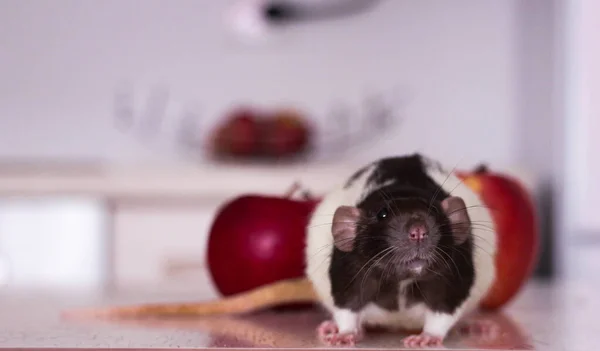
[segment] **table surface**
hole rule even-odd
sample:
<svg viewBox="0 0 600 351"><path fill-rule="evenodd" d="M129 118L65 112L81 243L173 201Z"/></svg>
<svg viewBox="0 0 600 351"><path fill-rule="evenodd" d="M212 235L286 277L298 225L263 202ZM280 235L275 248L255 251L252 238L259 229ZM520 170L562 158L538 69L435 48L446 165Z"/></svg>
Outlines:
<svg viewBox="0 0 600 351"><path fill-rule="evenodd" d="M306 349L324 348L315 337L314 328L325 317L320 310L269 311L243 317L181 318L111 321L107 320L66 320L61 317L61 312L72 308L144 302L177 301L191 300L193 296L162 296L138 294L66 293L52 293L0 290L0 349L14 348L95 349L225 349L258 348L281 349L285 348ZM598 346L599 324L591 322L600 314L600 303L596 293L597 287L572 283L558 284L531 283L501 314L486 316L496 322L502 331L498 337L488 340L475 337L468 338L451 335L445 344L447 349L544 350L591 350ZM401 335L394 333L369 334L357 348L386 349L402 349Z"/></svg>

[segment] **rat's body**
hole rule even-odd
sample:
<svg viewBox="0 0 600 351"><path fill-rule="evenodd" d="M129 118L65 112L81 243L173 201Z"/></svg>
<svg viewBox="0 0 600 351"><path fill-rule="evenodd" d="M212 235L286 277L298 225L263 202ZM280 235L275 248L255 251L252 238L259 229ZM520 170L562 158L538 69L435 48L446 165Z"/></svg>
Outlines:
<svg viewBox="0 0 600 351"><path fill-rule="evenodd" d="M422 334L418 334L406 339L408 345L438 345L462 317L475 309L493 282L495 275L496 238L491 215L477 195L450 172L445 171L437 164L418 155L404 157L386 158L366 166L353 175L343 184L326 195L316 208L307 229L306 273L323 305L332 315L332 320L323 323L319 330L330 343L353 343L361 337L365 326L375 326L408 330L422 330ZM459 241L450 234L438 234L433 243L426 235L415 241L419 234L438 228L449 216L442 215L440 202L452 197L464 200L462 208L469 224ZM435 248L437 256L425 265L423 260L397 268L390 260L395 254L386 241L393 240L399 251L409 244L413 248L428 245L426 251ZM420 224L416 226L396 217L394 211L403 212L402 206L420 215ZM399 231L388 229L393 223L395 227L410 226L412 240L388 239ZM381 220L391 221L388 226L378 223L371 213L380 205L391 210L381 215ZM359 227L349 228L350 224L336 224L341 218L345 222L356 222ZM455 210L445 213L453 216L460 211ZM427 203L422 206L417 203L420 198ZM436 221L430 218L434 213L440 218ZM372 238L380 235L377 244ZM379 234L385 227L386 235Z"/></svg>

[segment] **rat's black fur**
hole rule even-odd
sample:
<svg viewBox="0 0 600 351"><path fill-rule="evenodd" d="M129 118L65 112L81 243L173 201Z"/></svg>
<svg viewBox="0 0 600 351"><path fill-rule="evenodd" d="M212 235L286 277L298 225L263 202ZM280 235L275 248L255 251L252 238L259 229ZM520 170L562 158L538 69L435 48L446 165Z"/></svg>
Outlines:
<svg viewBox="0 0 600 351"><path fill-rule="evenodd" d="M335 304L339 307L358 311L371 302L387 310L394 311L398 309L399 284L401 280L409 278L410 274L401 263L410 254L414 254L414 250L404 249L401 242L405 237L402 227L406 222L408 214L418 210L429 215L425 218L433 228L427 245L436 247L437 253L423 274L407 287L405 291L407 307L413 304L423 302L432 310L438 312L452 313L468 296L475 277L472 249L473 242L471 236L459 246L454 243L448 217L443 212L440 201L451 195L445 191L428 176L427 169L433 166L426 164L419 154L409 156L386 158L376 162L375 169L368 178L366 187L381 185L393 181L393 183L371 193L356 206L363 212L358 227L354 247L351 252L343 252L334 247L329 272L332 285L332 294ZM375 255L390 247L393 240L401 250L385 256L380 254L377 259L370 261ZM369 168L365 167L353 175L347 182L348 187ZM385 220L377 219L377 215L382 208L388 208L388 214Z"/></svg>

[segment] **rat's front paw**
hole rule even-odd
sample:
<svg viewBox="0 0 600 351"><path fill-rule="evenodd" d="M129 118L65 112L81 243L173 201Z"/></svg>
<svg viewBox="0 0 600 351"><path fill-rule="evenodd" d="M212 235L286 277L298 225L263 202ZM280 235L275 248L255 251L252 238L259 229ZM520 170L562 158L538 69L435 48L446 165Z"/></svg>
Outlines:
<svg viewBox="0 0 600 351"><path fill-rule="evenodd" d="M340 333L337 324L332 320L322 322L317 329L318 334L320 339L329 346L353 346L362 338L362 333L358 332L354 332Z"/></svg>
<svg viewBox="0 0 600 351"><path fill-rule="evenodd" d="M404 338L404 346L413 348L416 347L438 347L442 346L443 341L441 337L434 336L424 333L420 333L422 334L412 335Z"/></svg>
<svg viewBox="0 0 600 351"><path fill-rule="evenodd" d="M322 322L317 329L317 334L318 334L320 338L324 338L329 335L336 334L338 333L338 328L337 324L333 321L332 320L329 320Z"/></svg>

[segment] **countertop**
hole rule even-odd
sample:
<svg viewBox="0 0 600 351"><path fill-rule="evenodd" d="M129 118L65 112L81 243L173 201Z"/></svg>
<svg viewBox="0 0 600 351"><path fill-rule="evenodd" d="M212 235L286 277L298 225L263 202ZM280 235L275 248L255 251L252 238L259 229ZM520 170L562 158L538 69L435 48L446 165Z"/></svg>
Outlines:
<svg viewBox="0 0 600 351"><path fill-rule="evenodd" d="M36 348L77 349L119 349L227 349L258 348L281 349L285 348L304 349L323 348L316 338L314 328L325 316L317 309L278 311L268 311L247 316L231 317L154 319L136 320L61 320L61 312L71 308L120 304L137 302L181 301L211 298L210 294L200 297L195 293L166 296L139 292L110 295L97 291L81 292L52 292L16 291L7 289L0 291L0 349L22 348L30 350ZM598 339L600 329L595 320L600 312L600 306L597 294L598 288L588 284L566 283L547 284L531 282L513 302L500 313L472 318L487 318L497 323L501 331L497 337L488 340L475 337L467 338L452 334L445 344L447 349L542 350L563 350L567 351L592 350L600 346ZM357 348L386 349L402 349L401 335L392 333L369 334Z"/></svg>
<svg viewBox="0 0 600 351"><path fill-rule="evenodd" d="M263 194L282 194L295 182L310 185L311 190L320 193L339 181L342 175L350 175L357 168L346 163L326 164L309 163L305 164L286 164L220 163L203 162L196 165L166 164L110 164L90 162L50 162L30 163L24 162L12 163L0 162L0 195L49 195L70 196L74 195L117 198L196 197L228 197L242 193L255 192Z"/></svg>

